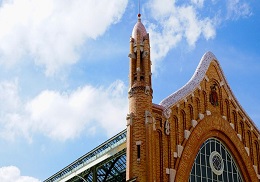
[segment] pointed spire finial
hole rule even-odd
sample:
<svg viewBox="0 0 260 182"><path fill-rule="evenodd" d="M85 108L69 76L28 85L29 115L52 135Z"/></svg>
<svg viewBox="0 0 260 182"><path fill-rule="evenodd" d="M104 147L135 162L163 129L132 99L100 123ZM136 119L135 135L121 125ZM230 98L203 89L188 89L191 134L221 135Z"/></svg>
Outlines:
<svg viewBox="0 0 260 182"><path fill-rule="evenodd" d="M140 0L138 0L138 19L140 20L141 19L140 8Z"/></svg>
<svg viewBox="0 0 260 182"><path fill-rule="evenodd" d="M140 14L140 0L138 0L138 14Z"/></svg>

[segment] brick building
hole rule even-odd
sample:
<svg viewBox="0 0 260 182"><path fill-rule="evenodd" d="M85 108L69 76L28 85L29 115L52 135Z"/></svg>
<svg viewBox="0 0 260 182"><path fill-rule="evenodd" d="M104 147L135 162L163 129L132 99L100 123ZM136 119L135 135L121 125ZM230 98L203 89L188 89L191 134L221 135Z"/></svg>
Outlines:
<svg viewBox="0 0 260 182"><path fill-rule="evenodd" d="M48 182L112 181L167 182L208 182L216 182L220 181L227 182L255 182L260 180L260 132L254 123L243 109L232 92L216 57L210 51L204 54L192 78L181 88L156 105L152 101L153 95L152 82L149 35L141 21L141 15L139 15L130 39L130 49L129 90L128 94L129 102L129 114L127 114L127 129L118 134L78 159L46 180Z"/></svg>
<svg viewBox="0 0 260 182"><path fill-rule="evenodd" d="M132 35L130 39L130 51L129 56L130 60L129 81L129 113L127 117L126 167L126 179L130 181L175 181L179 182L186 181L194 182L201 181L244 181L248 182L260 180L260 132L254 123L243 109L237 100L228 84L228 83L216 57L210 51L204 54L193 76L188 83L165 99L158 104L152 102L153 94L151 72L150 47L149 35L141 21L141 15L138 15L138 20L133 29Z"/></svg>

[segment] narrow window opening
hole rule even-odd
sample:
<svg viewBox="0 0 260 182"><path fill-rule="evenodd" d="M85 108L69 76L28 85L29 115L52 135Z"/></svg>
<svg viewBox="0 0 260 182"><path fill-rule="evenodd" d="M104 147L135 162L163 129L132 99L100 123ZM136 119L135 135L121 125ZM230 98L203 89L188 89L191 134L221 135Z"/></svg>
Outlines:
<svg viewBox="0 0 260 182"><path fill-rule="evenodd" d="M137 160L140 161L140 145L137 145Z"/></svg>

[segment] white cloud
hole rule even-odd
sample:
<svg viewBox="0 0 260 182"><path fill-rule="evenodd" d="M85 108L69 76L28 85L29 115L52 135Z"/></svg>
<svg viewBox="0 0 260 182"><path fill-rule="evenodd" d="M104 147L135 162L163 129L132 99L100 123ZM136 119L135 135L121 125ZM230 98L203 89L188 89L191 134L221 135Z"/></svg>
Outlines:
<svg viewBox="0 0 260 182"><path fill-rule="evenodd" d="M6 0L1 3L0 10L0 64L9 66L21 60L26 56L35 61L34 62L39 65L43 65L46 69L46 74L52 74L65 65L71 65L78 61L80 48L87 39L90 38L94 39L103 34L108 29L110 25L118 22L122 16L125 10L127 4L127 0L117 1L119 0L75 0L71 1L55 0Z"/></svg>
<svg viewBox="0 0 260 182"><path fill-rule="evenodd" d="M149 13L153 18L148 22L144 22L148 31L150 34L151 45L152 49L153 71L155 71L159 61L163 59L171 49L178 45L181 41L185 40L191 49L196 46L196 43L201 37L207 40L215 38L218 26L225 21L236 19L249 16L251 13L250 7L247 2L240 0L230 0L226 2L212 0L205 3L204 0L195 0L180 2L182 1L170 0L150 0L146 5L147 9L149 9ZM213 11L215 7L218 11ZM227 11L222 9L226 7Z"/></svg>
<svg viewBox="0 0 260 182"><path fill-rule="evenodd" d="M252 14L251 9L248 3L249 2L243 2L243 0L242 1L242 2L239 0L228 0L227 3L227 19L231 19L236 20L242 17L247 17L251 15Z"/></svg>
<svg viewBox="0 0 260 182"><path fill-rule="evenodd" d="M151 47L153 47L152 52L152 58L156 65L158 60L160 60L167 55L168 51L175 47L178 43L184 39L186 40L189 46L194 47L198 39L201 37L208 39L214 38L216 33L215 20L206 17L204 18L199 16L195 7L191 5L176 5L175 1L163 0L152 0L146 5L150 8L152 17L156 20L157 25L149 23L147 23L147 29L151 36ZM203 1L194 1L194 3L198 3L203 4ZM155 66L153 66L153 70L155 70Z"/></svg>
<svg viewBox="0 0 260 182"><path fill-rule="evenodd" d="M41 181L37 179L32 177L26 176L21 176L21 172L20 172L19 168L18 168L14 166L9 166L5 167L1 167L0 170L0 181L3 182L39 182Z"/></svg>
<svg viewBox="0 0 260 182"><path fill-rule="evenodd" d="M122 81L116 81L107 88L100 87L96 88L90 85L87 85L70 92L61 92L50 90L44 90L39 95L27 102L19 104L19 106L13 105L9 106L10 110L1 112L0 119L0 137L11 140L21 136L27 138L30 142L35 133L41 134L47 136L52 139L63 141L77 137L81 135L83 131L93 135L97 131L105 131L108 136L112 136L125 128L125 118L128 107L126 93L126 87ZM7 104L14 100L19 103L21 102L18 95L17 87L17 83L4 83L6 82L0 84L0 86L7 85L11 85L9 91L8 89L2 94L9 95L13 94L13 97L7 97ZM4 105L0 105L0 109L4 108Z"/></svg>
<svg viewBox="0 0 260 182"><path fill-rule="evenodd" d="M191 0L192 3L200 8L202 8L204 4L204 0Z"/></svg>

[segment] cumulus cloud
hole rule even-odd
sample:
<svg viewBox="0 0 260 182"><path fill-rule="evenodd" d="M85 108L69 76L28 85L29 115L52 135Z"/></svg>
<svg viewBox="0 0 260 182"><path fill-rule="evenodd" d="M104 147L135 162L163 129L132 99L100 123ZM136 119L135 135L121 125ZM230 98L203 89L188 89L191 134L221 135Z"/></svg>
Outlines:
<svg viewBox="0 0 260 182"><path fill-rule="evenodd" d="M216 25L214 20L206 17L200 17L197 12L196 7L191 4L180 5L176 5L175 1L165 0L150 0L150 2L146 5L150 8L152 17L156 20L156 24L152 23L147 23L147 29L151 36L152 56L155 66L157 61L162 59L167 53L181 41L186 40L189 46L194 47L197 41L201 36L208 40L215 37L216 33L215 27ZM203 1L192 1L202 7Z"/></svg>
<svg viewBox="0 0 260 182"><path fill-rule="evenodd" d="M87 39L95 39L106 31L109 27L111 25L118 22L122 16L125 10L127 4L127 0L117 1L119 0L101 0L97 1L93 0L75 0L71 1L55 0L6 0L1 3L0 8L0 64L9 66L20 61L24 58L28 58L34 61L36 65L41 65L45 67L46 73L48 75L52 74L65 65L70 65L77 62L80 56L80 48Z"/></svg>
<svg viewBox="0 0 260 182"><path fill-rule="evenodd" d="M231 19L236 20L242 17L247 17L251 15L252 14L251 9L248 3L246 2L244 2L240 0L228 0L227 3L227 19Z"/></svg>
<svg viewBox="0 0 260 182"><path fill-rule="evenodd" d="M32 177L26 176L22 176L20 171L19 168L18 168L14 166L8 166L6 167L1 167L0 170L0 181L3 182L39 182L41 181L37 179Z"/></svg>
<svg viewBox="0 0 260 182"><path fill-rule="evenodd" d="M32 140L33 133L39 133L55 140L64 141L80 136L84 132L91 134L95 134L95 131L105 131L108 136L111 136L125 128L125 118L128 106L127 104L126 87L122 81L116 81L107 88L101 87L96 88L90 85L86 85L70 92L62 92L51 90L44 90L34 98L16 107L16 105L11 105L9 111L5 112L1 112L0 119L0 123L1 127L0 132L0 137L7 139L13 139L19 136L23 136L30 140ZM9 90L5 90L4 94L13 94L14 98L8 98L7 103L12 101L15 97L16 102L20 103L17 88L17 83L0 83L0 87L11 85ZM0 108L5 108L2 105ZM23 104L26 107L22 107Z"/></svg>
<svg viewBox="0 0 260 182"><path fill-rule="evenodd" d="M204 0L198 0L184 1L182 2L174 0L149 0L146 5L152 18L149 22L145 22L148 32L150 33L151 41L153 65L153 71L155 71L159 61L163 59L171 49L178 45L182 40L186 41L190 48L194 48L197 42L201 37L207 40L212 39L216 36L216 31L219 25L224 21L232 20L250 15L250 7L245 1L239 0L230 0L226 2L216 1L208 1L206 6ZM212 12L212 7L220 10ZM227 9L226 11L222 11L223 7ZM222 8L216 8L217 7L222 7Z"/></svg>

